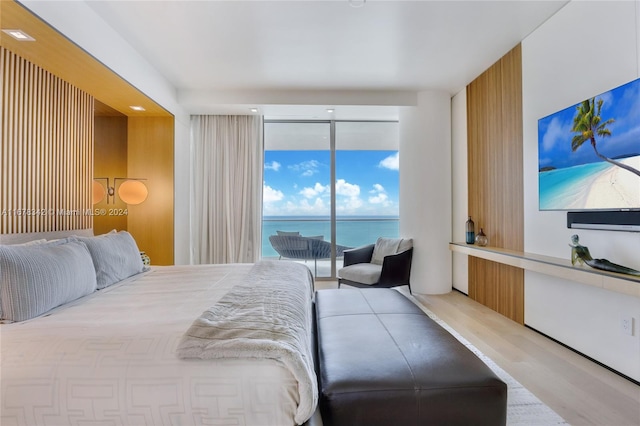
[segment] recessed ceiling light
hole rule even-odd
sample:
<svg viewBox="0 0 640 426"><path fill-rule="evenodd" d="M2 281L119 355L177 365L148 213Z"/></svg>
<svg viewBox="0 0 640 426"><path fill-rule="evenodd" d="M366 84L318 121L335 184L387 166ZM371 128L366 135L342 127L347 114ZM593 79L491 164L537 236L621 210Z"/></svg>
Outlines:
<svg viewBox="0 0 640 426"><path fill-rule="evenodd" d="M19 29L3 29L2 31L9 35L15 39L21 41L34 41L36 40L25 32Z"/></svg>
<svg viewBox="0 0 640 426"><path fill-rule="evenodd" d="M129 107L132 108L130 109L137 111L145 111L145 108L141 106L134 105Z"/></svg>
<svg viewBox="0 0 640 426"><path fill-rule="evenodd" d="M258 112L258 108L251 108L250 111L254 113L257 113Z"/></svg>
<svg viewBox="0 0 640 426"><path fill-rule="evenodd" d="M326 111L329 113L332 113L336 110L332 108L328 108Z"/></svg>

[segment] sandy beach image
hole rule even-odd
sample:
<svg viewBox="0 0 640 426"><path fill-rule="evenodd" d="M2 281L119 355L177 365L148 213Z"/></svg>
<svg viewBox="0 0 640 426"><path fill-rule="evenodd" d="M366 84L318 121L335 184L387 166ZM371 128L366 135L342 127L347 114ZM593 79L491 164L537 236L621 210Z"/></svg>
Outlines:
<svg viewBox="0 0 640 426"><path fill-rule="evenodd" d="M597 176L591 183L581 200L584 204L582 206L578 205L572 208L637 208L640 204L640 177L618 166L612 165ZM636 156L620 160L620 162L640 170L640 156Z"/></svg>

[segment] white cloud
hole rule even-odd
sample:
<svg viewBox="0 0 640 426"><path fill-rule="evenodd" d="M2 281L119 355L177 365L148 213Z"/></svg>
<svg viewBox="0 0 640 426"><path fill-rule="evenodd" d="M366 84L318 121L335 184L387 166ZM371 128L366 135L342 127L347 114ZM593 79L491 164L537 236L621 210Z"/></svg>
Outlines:
<svg viewBox="0 0 640 426"><path fill-rule="evenodd" d="M328 208L325 206L324 201L320 198L316 198L311 205L307 200L303 200L300 204L300 206L304 212L317 214L319 215L328 213Z"/></svg>
<svg viewBox="0 0 640 426"><path fill-rule="evenodd" d="M559 142L564 143L573 136L571 131L572 123L563 123L555 116L551 121L543 137L542 144L542 148L545 153L550 150Z"/></svg>
<svg viewBox="0 0 640 426"><path fill-rule="evenodd" d="M343 178L336 181L336 195L340 196L340 198L336 199L336 210L343 214L357 214L358 209L362 207L363 202L359 197L360 193L360 189L359 185L346 182Z"/></svg>
<svg viewBox="0 0 640 426"><path fill-rule="evenodd" d="M372 196L368 198L369 203L374 204L385 204L388 200L388 195L385 193L379 193L378 195Z"/></svg>
<svg viewBox="0 0 640 426"><path fill-rule="evenodd" d="M288 215L296 216L297 215L329 215L329 209L321 198L317 198L310 203L310 200L304 199L298 203L293 201L288 201L285 206L284 209Z"/></svg>
<svg viewBox="0 0 640 426"><path fill-rule="evenodd" d="M373 189L368 193L372 194L368 199L368 203L373 204L387 206L390 204L388 197L384 188L382 185L376 183L373 185Z"/></svg>
<svg viewBox="0 0 640 426"><path fill-rule="evenodd" d="M378 166L384 168L392 170L399 170L399 152L396 153L380 161L380 162Z"/></svg>
<svg viewBox="0 0 640 426"><path fill-rule="evenodd" d="M270 170L279 171L280 167L281 169L281 164L276 161L272 161L269 165L269 163L265 163L265 167L264 165L265 170Z"/></svg>
<svg viewBox="0 0 640 426"><path fill-rule="evenodd" d="M321 194L329 191L329 187L328 186L324 186L317 182L316 183L313 188L307 187L305 187L302 191L298 192L306 198L312 198L316 197Z"/></svg>
<svg viewBox="0 0 640 426"><path fill-rule="evenodd" d="M377 183L373 185L373 189L370 191L368 192L372 193L385 192L385 190L383 186Z"/></svg>
<svg viewBox="0 0 640 426"><path fill-rule="evenodd" d="M263 202L267 203L271 202L280 201L284 198L284 195L282 191L274 189L269 186L265 184L264 186L263 184Z"/></svg>
<svg viewBox="0 0 640 426"><path fill-rule="evenodd" d="M319 172L319 168L322 164L316 160L311 160L309 161L305 161L294 165L288 166L289 169L295 172L300 174L305 177L309 177Z"/></svg>
<svg viewBox="0 0 640 426"><path fill-rule="evenodd" d="M361 199L357 197L350 197L344 204L345 208L354 212L358 209L362 207L363 203Z"/></svg>
<svg viewBox="0 0 640 426"><path fill-rule="evenodd" d="M355 184L351 184L347 182L343 179L338 179L336 182L336 194L349 197L357 197L360 193L360 189L359 185Z"/></svg>

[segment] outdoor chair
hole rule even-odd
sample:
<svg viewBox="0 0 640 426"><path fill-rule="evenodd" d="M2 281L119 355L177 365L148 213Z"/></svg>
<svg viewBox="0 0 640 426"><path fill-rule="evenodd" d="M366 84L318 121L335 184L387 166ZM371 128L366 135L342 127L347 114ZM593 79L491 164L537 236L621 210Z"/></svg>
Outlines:
<svg viewBox="0 0 640 426"><path fill-rule="evenodd" d="M338 271L338 288L343 284L363 288L369 287L380 288L386 288L404 285L408 286L411 293L410 276L413 248L413 239L393 239L380 237L376 243L344 251L344 267Z"/></svg>
<svg viewBox="0 0 640 426"><path fill-rule="evenodd" d="M331 258L331 243L328 241L324 241L323 236L306 237L297 235L270 235L269 240L275 251L279 254L280 258L284 258L306 260L314 260L314 276L317 276L317 260ZM336 257L342 257L345 250L351 248L346 246L336 245Z"/></svg>

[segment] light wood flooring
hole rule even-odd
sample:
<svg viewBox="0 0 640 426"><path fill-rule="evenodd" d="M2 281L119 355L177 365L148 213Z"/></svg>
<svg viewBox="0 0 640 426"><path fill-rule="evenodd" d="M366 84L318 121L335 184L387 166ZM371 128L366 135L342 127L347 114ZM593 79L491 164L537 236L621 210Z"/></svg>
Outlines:
<svg viewBox="0 0 640 426"><path fill-rule="evenodd" d="M460 292L453 291L443 295L416 296L416 299L486 355L572 425L633 426L640 425L640 386L618 375L532 330L518 324L474 301ZM336 282L316 281L316 288L337 288ZM400 292L409 293L401 287Z"/></svg>

